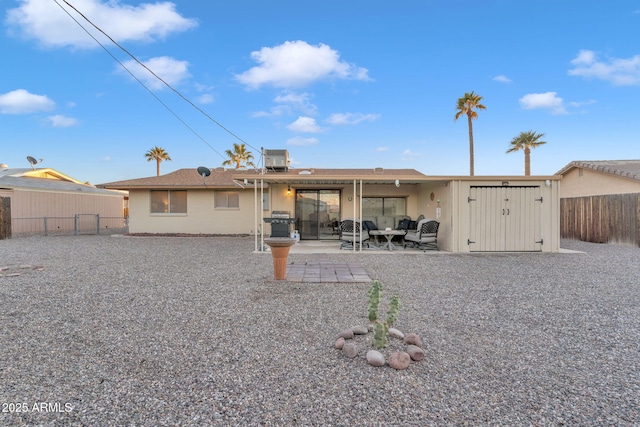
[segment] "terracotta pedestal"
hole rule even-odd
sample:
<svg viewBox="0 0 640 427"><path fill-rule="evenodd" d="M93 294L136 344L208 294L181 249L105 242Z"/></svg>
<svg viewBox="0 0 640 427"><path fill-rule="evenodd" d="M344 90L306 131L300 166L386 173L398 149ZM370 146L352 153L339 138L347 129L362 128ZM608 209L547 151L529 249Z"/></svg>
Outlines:
<svg viewBox="0 0 640 427"><path fill-rule="evenodd" d="M274 279L279 280L284 280L286 277L287 260L290 248L296 241L295 239L282 237L283 238L271 238L265 239L265 243L270 246L272 254L274 270Z"/></svg>

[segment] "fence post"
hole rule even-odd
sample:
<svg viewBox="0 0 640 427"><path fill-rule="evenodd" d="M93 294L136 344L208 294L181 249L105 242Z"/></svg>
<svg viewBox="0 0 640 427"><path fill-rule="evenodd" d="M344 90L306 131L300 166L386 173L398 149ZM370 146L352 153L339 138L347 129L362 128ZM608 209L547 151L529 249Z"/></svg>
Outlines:
<svg viewBox="0 0 640 427"><path fill-rule="evenodd" d="M80 215L76 214L74 216L74 236L78 234L78 226L79 216Z"/></svg>
<svg viewBox="0 0 640 427"><path fill-rule="evenodd" d="M0 197L0 239L7 239L12 237L12 232L11 209L11 197Z"/></svg>
<svg viewBox="0 0 640 427"><path fill-rule="evenodd" d="M44 225L44 235L45 237L48 236L48 230L47 219L46 215L43 219Z"/></svg>
<svg viewBox="0 0 640 427"><path fill-rule="evenodd" d="M96 214L96 235L99 235L100 233L100 215L98 214Z"/></svg>

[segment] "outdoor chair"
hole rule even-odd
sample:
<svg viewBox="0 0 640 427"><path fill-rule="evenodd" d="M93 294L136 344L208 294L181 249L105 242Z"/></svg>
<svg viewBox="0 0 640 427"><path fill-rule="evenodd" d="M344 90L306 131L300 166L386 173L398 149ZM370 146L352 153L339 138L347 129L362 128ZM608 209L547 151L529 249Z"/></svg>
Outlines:
<svg viewBox="0 0 640 427"><path fill-rule="evenodd" d="M424 251L430 249L435 250L439 250L437 243L437 236L439 225L438 221L431 219L424 219L418 222L416 230L408 230L404 237L405 243L405 248L409 245L420 248Z"/></svg>
<svg viewBox="0 0 640 427"><path fill-rule="evenodd" d="M339 226L339 234L341 242L340 249L354 247L358 248L361 240L363 245L367 247L369 246L368 241L370 237L368 231L366 230L361 231L360 221L359 223L351 219L347 219L342 221ZM354 226L355 228L355 234L354 231Z"/></svg>

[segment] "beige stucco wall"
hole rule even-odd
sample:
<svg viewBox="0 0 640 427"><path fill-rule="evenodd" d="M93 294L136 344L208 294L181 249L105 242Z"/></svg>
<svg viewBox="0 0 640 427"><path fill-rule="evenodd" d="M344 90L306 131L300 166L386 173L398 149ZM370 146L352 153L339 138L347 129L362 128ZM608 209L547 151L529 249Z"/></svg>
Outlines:
<svg viewBox="0 0 640 427"><path fill-rule="evenodd" d="M564 174L560 188L560 198L579 197L611 194L640 193L640 182L635 180L613 175L585 168L574 168Z"/></svg>
<svg viewBox="0 0 640 427"><path fill-rule="evenodd" d="M418 202L417 215L411 217L416 219L418 215L424 215L425 218L432 218L439 221L438 234L438 247L442 250L451 251L452 245L452 214L453 216L452 206L451 187L449 181L441 182L420 184L420 191L418 195ZM440 211L438 216L438 206ZM433 193L433 201L431 196Z"/></svg>
<svg viewBox="0 0 640 427"><path fill-rule="evenodd" d="M468 241L470 233L470 205L468 200L470 193L471 186L501 186L503 181L493 180L454 180L451 184L451 199L453 205L451 215L451 228L447 230L452 234L448 240L452 245L448 250L455 252L470 252ZM560 181L556 179L550 180L544 179L538 180L533 179L524 181L513 181L510 185L528 185L539 186L543 200L541 212L541 231L544 242L541 247L542 252L558 252L560 247L560 240L559 221L560 217L559 198Z"/></svg>
<svg viewBox="0 0 640 427"><path fill-rule="evenodd" d="M254 211L254 190L250 188L240 189L239 208L218 209L214 208L214 190L187 190L187 214L150 214L150 190L132 190L129 194L130 221L129 228L129 233L158 233L213 234L231 235L236 234L254 234L256 227Z"/></svg>
<svg viewBox="0 0 640 427"><path fill-rule="evenodd" d="M115 192L111 195L89 193L52 191L25 189L17 189L13 190L0 190L0 196L11 198L12 235L28 234L42 229L41 218L60 218L55 224L51 221L49 225L61 231L73 230L74 224L72 218L77 214L83 214L98 215L105 220L103 224L108 226L107 218L123 218L123 212L124 194ZM123 226L117 221L112 223L112 227Z"/></svg>

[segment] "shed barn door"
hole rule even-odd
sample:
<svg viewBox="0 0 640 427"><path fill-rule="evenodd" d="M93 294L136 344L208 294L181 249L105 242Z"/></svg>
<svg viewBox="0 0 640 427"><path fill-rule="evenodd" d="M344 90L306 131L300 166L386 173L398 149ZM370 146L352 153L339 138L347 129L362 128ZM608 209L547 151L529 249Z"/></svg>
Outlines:
<svg viewBox="0 0 640 427"><path fill-rule="evenodd" d="M470 235L468 242L471 251L486 252L509 251L540 251L543 243L541 232L541 206L543 201L540 195L540 188L536 186L508 187L495 186L470 187L469 203L470 207Z"/></svg>

